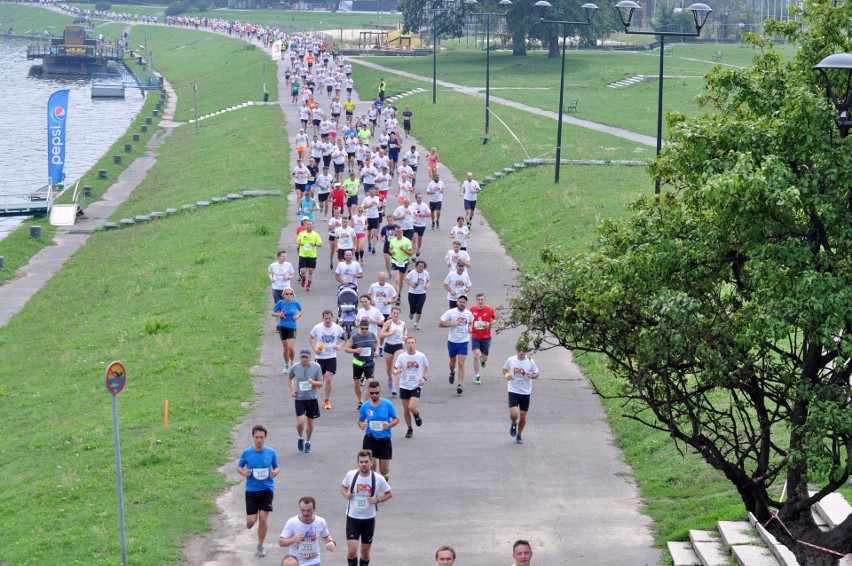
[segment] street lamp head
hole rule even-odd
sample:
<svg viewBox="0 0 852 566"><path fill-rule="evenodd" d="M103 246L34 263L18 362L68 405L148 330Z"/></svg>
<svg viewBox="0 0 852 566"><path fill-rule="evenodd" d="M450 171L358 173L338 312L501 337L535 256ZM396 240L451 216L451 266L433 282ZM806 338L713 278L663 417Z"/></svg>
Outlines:
<svg viewBox="0 0 852 566"><path fill-rule="evenodd" d="M477 5L479 1L475 0L465 0L464 3L464 4L471 5Z"/></svg>
<svg viewBox="0 0 852 566"><path fill-rule="evenodd" d="M852 54L841 53L828 56L821 61L814 67L823 75L826 85L827 94L839 114L837 122L840 131L841 137L846 137L852 127L852 119L850 119L849 112L852 105ZM836 69L846 72L845 91L841 99L834 93L831 87L831 82L827 70Z"/></svg>
<svg viewBox="0 0 852 566"><path fill-rule="evenodd" d="M620 0L614 7L618 13L625 30L626 31L629 29L635 10L642 8L638 3L632 0Z"/></svg>
<svg viewBox="0 0 852 566"><path fill-rule="evenodd" d="M511 0L502 0L497 4L503 6L507 6L512 5L512 4Z"/></svg>
<svg viewBox="0 0 852 566"><path fill-rule="evenodd" d="M552 7L551 3L546 0L540 0L534 4L534 7L541 8L550 8Z"/></svg>
<svg viewBox="0 0 852 566"><path fill-rule="evenodd" d="M596 4L592 3L584 3L581 7L585 13L587 22L590 24L594 16L599 8Z"/></svg>
<svg viewBox="0 0 852 566"><path fill-rule="evenodd" d="M696 33L700 35L701 30L706 23L708 17L713 11L708 5L701 3L694 3L687 8L693 12L693 13L696 30Z"/></svg>

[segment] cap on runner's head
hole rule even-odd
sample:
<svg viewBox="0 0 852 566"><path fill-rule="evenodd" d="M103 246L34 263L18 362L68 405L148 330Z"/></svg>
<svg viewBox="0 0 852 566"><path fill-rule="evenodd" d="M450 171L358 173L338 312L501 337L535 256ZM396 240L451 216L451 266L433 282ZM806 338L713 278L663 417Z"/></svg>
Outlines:
<svg viewBox="0 0 852 566"><path fill-rule="evenodd" d="M305 215L304 217L303 215L301 219L303 222L307 220L309 221L311 220L309 216Z"/></svg>
<svg viewBox="0 0 852 566"><path fill-rule="evenodd" d="M335 187L340 187L341 185L341 183L337 182L335 183L334 184Z"/></svg>
<svg viewBox="0 0 852 566"><path fill-rule="evenodd" d="M363 328L369 328L370 324L367 320L362 320L360 323L360 327Z"/></svg>
<svg viewBox="0 0 852 566"><path fill-rule="evenodd" d="M438 174L437 172L433 174L433 178L436 179L440 177L439 172Z"/></svg>
<svg viewBox="0 0 852 566"><path fill-rule="evenodd" d="M304 348L300 350L300 357L306 357L310 358L311 356L311 352L309 349L305 348Z"/></svg>
<svg viewBox="0 0 852 566"><path fill-rule="evenodd" d="M410 108L409 105L406 105L405 107L406 109Z"/></svg>

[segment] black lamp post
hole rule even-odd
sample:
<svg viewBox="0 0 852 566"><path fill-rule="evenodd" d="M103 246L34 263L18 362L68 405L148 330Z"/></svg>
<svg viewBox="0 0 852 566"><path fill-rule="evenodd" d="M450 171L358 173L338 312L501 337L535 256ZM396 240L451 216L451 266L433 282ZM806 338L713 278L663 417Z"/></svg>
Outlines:
<svg viewBox="0 0 852 566"><path fill-rule="evenodd" d="M486 27L486 76L485 133L487 137L489 131L490 107L490 23L492 17L497 18L505 17L505 13L472 13L471 16L485 17ZM512 5L511 0L500 0L499 6L508 6ZM478 4L478 0L465 0L465 4L472 5Z"/></svg>
<svg viewBox="0 0 852 566"><path fill-rule="evenodd" d="M692 4L687 8L693 12L695 27L695 32L634 31L629 29L635 10L641 8L639 4L632 0L622 0L614 6L619 15L626 34L645 35L654 35L660 37L659 84L657 134L656 155L660 155L662 142L662 113L663 91L664 47L665 37L698 37L709 16L713 11L708 5L701 3ZM655 194L660 194L660 182L658 178L655 183Z"/></svg>
<svg viewBox="0 0 852 566"><path fill-rule="evenodd" d="M818 69L825 79L827 95L832 102L839 114L836 122L839 128L841 137L846 138L852 125L852 119L850 119L849 112L852 107L852 54L841 53L832 55L825 58L818 64L814 68ZM838 69L846 71L846 77L845 92L842 99L839 99L831 88L831 82L826 69Z"/></svg>
<svg viewBox="0 0 852 566"><path fill-rule="evenodd" d="M437 39L438 35L437 33L436 16L443 14L449 14L451 2L447 0L440 0L439 2L433 3L430 9L431 13L432 38L433 56L433 68L432 95L433 105L435 105L437 100Z"/></svg>
<svg viewBox="0 0 852 566"><path fill-rule="evenodd" d="M562 130L563 123L565 68L565 58L569 25L590 25L593 17L598 9L598 6L592 3L586 3L581 6L585 12L586 16L586 21L570 21L541 19L542 23L559 24L563 25L563 37L561 70L560 91L558 117L555 172L555 183L559 183L561 160ZM550 8L552 5L546 0L540 0L533 5L539 8Z"/></svg>

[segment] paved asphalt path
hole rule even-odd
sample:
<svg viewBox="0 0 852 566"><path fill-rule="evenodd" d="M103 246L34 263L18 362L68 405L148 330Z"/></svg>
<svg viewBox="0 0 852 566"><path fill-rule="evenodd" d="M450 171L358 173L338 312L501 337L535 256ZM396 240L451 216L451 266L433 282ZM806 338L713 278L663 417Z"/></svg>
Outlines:
<svg viewBox="0 0 852 566"><path fill-rule="evenodd" d="M642 515L636 488L628 478L630 470L615 447L601 405L567 351L546 351L534 355L542 375L534 387L524 445L517 445L508 433L507 387L499 368L513 352L517 332L511 330L495 336L483 385L473 385L472 355L462 397L448 383L446 331L436 325L448 305L441 283L447 272L442 258L450 246L449 229L462 210L457 181L443 165L439 170L447 187L441 231L426 230L423 255L432 278L420 331L410 329L430 362L430 379L421 396L422 428L416 428L414 439L406 439L400 402L393 398L402 423L395 429L390 481L395 497L380 506L371 564L378 566L433 565L435 548L446 543L456 547L462 566L491 566L511 563L511 543L518 538L530 539L538 565L629 565L658 564L661 552L653 547L648 518ZM293 403L282 370L281 347L272 318L263 325L264 340L259 364L253 368L257 397L247 420L236 428L233 460L221 469L236 484L216 499L223 512L212 518L212 533L186 543L183 557L188 564L279 564L286 551L277 547L277 539L287 519L297 513L299 496L311 495L318 499L317 514L326 519L339 548L332 554L323 553L325 564L345 564L345 503L338 490L344 474L353 467L364 434L357 426L356 398L352 390L351 355L339 353L331 408L316 421L311 454L297 452ZM245 529L244 480L234 471L239 452L250 443L250 428L259 422L269 428L268 445L276 449L282 469L277 479L265 558L255 558L256 532ZM498 309L510 294L516 268L485 220L477 214L470 242L472 293L485 292L491 306ZM295 349L306 347L308 334L325 308L335 309L336 285L325 260L328 247L323 247L312 292L297 288L296 297L304 307ZM295 266L295 202L291 195L280 243ZM297 106L289 103L280 65L279 91L291 141L299 129ZM381 255L368 256L361 288L366 289L384 267ZM423 158L416 188L426 191L425 148L417 144ZM281 179L288 179L296 151L282 164ZM274 259L274 249L257 264L260 275ZM413 134L423 127L414 108ZM385 370L380 357L376 375L383 379ZM357 103L356 115L366 111L366 103ZM405 298L402 318L408 322ZM487 186L479 198L489 199ZM323 92L318 100L329 103ZM403 140L406 149L414 140ZM405 99L395 102L401 110Z"/></svg>

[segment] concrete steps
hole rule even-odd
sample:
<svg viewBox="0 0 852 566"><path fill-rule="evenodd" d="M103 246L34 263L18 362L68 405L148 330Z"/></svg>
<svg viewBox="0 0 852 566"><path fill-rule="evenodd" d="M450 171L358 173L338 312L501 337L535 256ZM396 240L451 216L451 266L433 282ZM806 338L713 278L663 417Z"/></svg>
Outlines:
<svg viewBox="0 0 852 566"><path fill-rule="evenodd" d="M735 563L741 566L800 566L793 553L784 546L756 520L750 513L747 521L718 521L716 531L689 530L689 542L675 541L666 544L674 566L727 566ZM852 508L842 495L836 493L828 496L812 508L815 520L822 530L829 530L847 518L852 512ZM840 566L852 566L852 555L848 555L840 560Z"/></svg>

